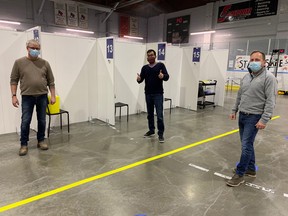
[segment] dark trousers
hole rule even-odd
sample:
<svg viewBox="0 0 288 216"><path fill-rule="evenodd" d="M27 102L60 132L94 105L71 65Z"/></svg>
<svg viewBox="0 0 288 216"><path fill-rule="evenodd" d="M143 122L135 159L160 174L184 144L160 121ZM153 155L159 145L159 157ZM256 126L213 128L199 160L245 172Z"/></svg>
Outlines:
<svg viewBox="0 0 288 216"><path fill-rule="evenodd" d="M20 140L22 146L27 146L28 144L29 139L30 125L32 117L34 106L36 105L37 118L38 124L37 138L38 142L43 141L45 137L46 121L46 116L47 98L47 94L43 94L45 95L34 96L22 95L22 108L21 129L21 136Z"/></svg>
<svg viewBox="0 0 288 216"><path fill-rule="evenodd" d="M157 116L157 120L158 136L163 135L164 131L164 127L163 108L163 94L146 94L146 103L148 115L147 115L149 131L154 132L155 132L154 119L154 108L155 106Z"/></svg>

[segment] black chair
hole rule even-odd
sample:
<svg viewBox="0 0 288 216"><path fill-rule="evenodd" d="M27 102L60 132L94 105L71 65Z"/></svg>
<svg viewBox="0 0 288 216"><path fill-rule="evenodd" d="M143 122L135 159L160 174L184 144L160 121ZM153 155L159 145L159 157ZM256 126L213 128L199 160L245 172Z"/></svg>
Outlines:
<svg viewBox="0 0 288 216"><path fill-rule="evenodd" d="M164 98L164 101L170 101L170 113L171 115L172 105L172 99L170 98Z"/></svg>
<svg viewBox="0 0 288 216"><path fill-rule="evenodd" d="M67 116L68 129L68 133L70 133L70 128L69 113L68 111L60 109L60 111L56 113L50 113L49 107L47 105L47 109L46 113L49 117L48 128L48 135L47 135L49 138L50 132L51 116L56 115L60 115L60 127L62 131L62 114L66 114Z"/></svg>
<svg viewBox="0 0 288 216"><path fill-rule="evenodd" d="M117 102L116 104L115 102L115 116L116 114L116 108L120 108L119 119L121 119L121 111L122 107L126 106L127 108L126 107L127 111L127 121L128 123L129 109L129 105L121 102Z"/></svg>

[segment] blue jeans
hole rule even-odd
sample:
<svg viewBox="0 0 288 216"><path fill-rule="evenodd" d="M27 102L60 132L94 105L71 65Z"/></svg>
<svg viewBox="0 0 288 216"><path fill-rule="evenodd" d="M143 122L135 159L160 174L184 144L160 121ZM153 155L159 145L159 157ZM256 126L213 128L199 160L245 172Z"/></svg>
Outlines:
<svg viewBox="0 0 288 216"><path fill-rule="evenodd" d="M47 94L43 94L45 95L34 96L26 95L22 95L22 108L21 129L21 136L20 140L21 142L21 146L27 146L28 144L29 139L30 125L32 117L34 106L36 105L37 118L38 122L37 140L39 142L43 141L45 137L46 121L46 109L48 101L47 100Z"/></svg>
<svg viewBox="0 0 288 216"><path fill-rule="evenodd" d="M248 169L252 171L255 171L255 161L254 142L255 138L258 131L258 130L255 126L260 119L261 118L261 114L245 114L241 112L239 114L239 128L240 138L242 146L242 151L239 164L238 163L236 172L239 176L243 176Z"/></svg>
<svg viewBox="0 0 288 216"><path fill-rule="evenodd" d="M163 108L163 94L146 94L146 102L148 115L147 115L149 131L154 132L155 132L154 119L154 105L156 109L157 118L157 122L158 134L160 136L162 136L164 132L164 127Z"/></svg>

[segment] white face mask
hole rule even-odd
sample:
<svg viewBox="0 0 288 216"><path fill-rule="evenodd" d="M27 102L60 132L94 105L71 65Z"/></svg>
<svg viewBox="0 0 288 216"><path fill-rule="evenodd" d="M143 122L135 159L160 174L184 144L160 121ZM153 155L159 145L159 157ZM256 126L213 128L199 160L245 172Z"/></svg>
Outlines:
<svg viewBox="0 0 288 216"><path fill-rule="evenodd" d="M251 69L252 72L259 72L257 71L261 70L262 66L261 67L261 62L259 61L256 62L255 60L254 62L250 62L248 68Z"/></svg>
<svg viewBox="0 0 288 216"><path fill-rule="evenodd" d="M29 54L33 57L38 57L40 55L40 51L35 49L31 49L30 47Z"/></svg>

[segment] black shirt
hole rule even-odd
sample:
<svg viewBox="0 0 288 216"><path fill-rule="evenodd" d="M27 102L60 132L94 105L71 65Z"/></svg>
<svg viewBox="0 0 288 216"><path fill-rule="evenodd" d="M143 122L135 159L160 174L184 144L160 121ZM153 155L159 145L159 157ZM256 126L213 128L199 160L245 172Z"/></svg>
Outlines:
<svg viewBox="0 0 288 216"><path fill-rule="evenodd" d="M152 67L151 67L147 64L142 67L140 77L141 75L141 80L137 82L139 83L143 82L144 79L145 81L145 94L162 94L164 93L163 86L163 80L166 81L169 79L169 75L164 64L162 63L155 63L157 64ZM158 76L160 72L161 69L164 76L162 80Z"/></svg>

